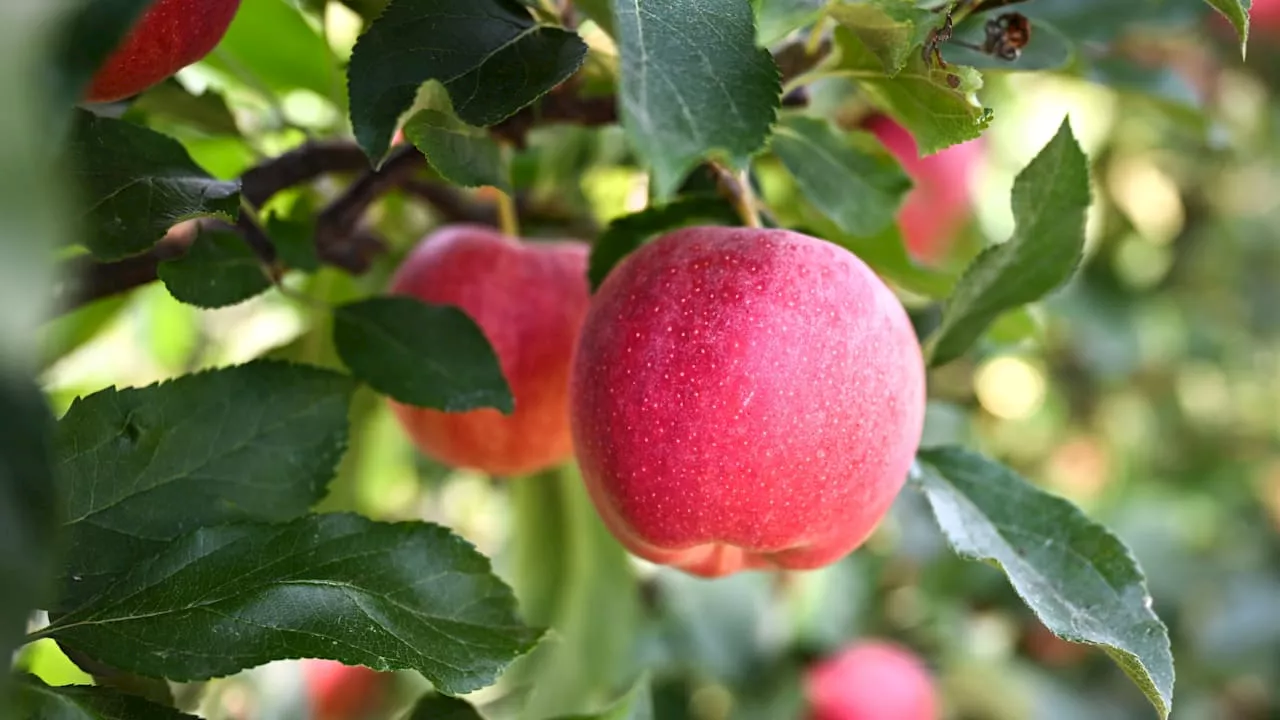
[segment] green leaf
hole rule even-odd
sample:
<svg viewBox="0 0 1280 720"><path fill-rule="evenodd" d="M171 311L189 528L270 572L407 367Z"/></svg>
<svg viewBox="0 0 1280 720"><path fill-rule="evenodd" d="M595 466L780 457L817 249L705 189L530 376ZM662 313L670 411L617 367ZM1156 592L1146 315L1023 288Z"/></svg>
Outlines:
<svg viewBox="0 0 1280 720"><path fill-rule="evenodd" d="M1174 668L1167 629L1154 612L1144 576L1131 552L1119 539L1067 501L1037 489L1000 464L958 447L921 450L913 480L926 495L944 535L960 555L994 564L1004 572L1019 595L1051 632L1069 641L1101 646L1147 695L1163 719L1170 713L1174 681Z"/></svg>
<svg viewBox="0 0 1280 720"><path fill-rule="evenodd" d="M1209 5L1230 21L1239 36L1242 59L1246 58L1250 23L1249 12L1251 4L1250 0L1205 0Z"/></svg>
<svg viewBox="0 0 1280 720"><path fill-rule="evenodd" d="M55 558L58 550L59 509L52 469L52 449L53 421L39 389L34 383L4 372L0 376L0 417L5 419L5 432L0 433L0 573L5 589L0 594L0 658L5 658L4 667L24 636L31 613L49 594Z"/></svg>
<svg viewBox="0 0 1280 720"><path fill-rule="evenodd" d="M768 52L755 46L754 20L749 4L743 0L612 0L621 62L620 101L624 127L637 152L652 167L656 196L668 200L696 162L713 153L723 153L735 166L743 167L750 156L764 145L780 104L780 73Z"/></svg>
<svg viewBox="0 0 1280 720"><path fill-rule="evenodd" d="M343 78L337 59L326 41L288 0L242 0L241 6L222 40L212 53L204 59L204 63L232 77L247 79L281 95L297 89L306 89L338 102L343 97Z"/></svg>
<svg viewBox="0 0 1280 720"><path fill-rule="evenodd" d="M738 225L741 220L736 210L721 197L712 195L698 195L679 198L670 204L655 206L613 220L592 247L589 262L589 280L594 293L616 265L650 238L668 231L697 224Z"/></svg>
<svg viewBox="0 0 1280 720"><path fill-rule="evenodd" d="M191 247L181 257L161 262L158 268L158 275L174 298L184 303L204 308L219 308L237 304L257 295L273 285L262 263L243 237L232 231L201 229Z"/></svg>
<svg viewBox="0 0 1280 720"><path fill-rule="evenodd" d="M55 62L57 87L54 96L55 102L60 106L68 108L81 102L92 78L154 0L76 0L69 18L56 39Z"/></svg>
<svg viewBox="0 0 1280 720"><path fill-rule="evenodd" d="M65 314L49 320L42 329L41 366L46 368L90 341L112 322L116 320L125 307L130 296L126 294L120 294L90 303Z"/></svg>
<svg viewBox="0 0 1280 720"><path fill-rule="evenodd" d="M33 676L24 676L16 686L17 690L15 697L17 717L34 720L196 720L196 716L187 714L170 707L156 704L142 698L106 688L83 685L50 687Z"/></svg>
<svg viewBox="0 0 1280 720"><path fill-rule="evenodd" d="M210 88L196 96L175 79L170 79L152 87L136 99L122 117L125 121L147 124L135 118L143 117L161 117L208 134L237 136L241 133L234 117L223 95Z"/></svg>
<svg viewBox="0 0 1280 720"><path fill-rule="evenodd" d="M412 710L403 720L485 720L475 708L465 701L455 698L434 693L430 693L419 700Z"/></svg>
<svg viewBox="0 0 1280 720"><path fill-rule="evenodd" d="M185 681L220 677L275 660L304 657L330 659L383 671L413 669L423 674L441 693L462 694L491 684L510 662L533 647L541 633L520 623L511 590L492 574L489 561L465 541L439 526L422 523L383 524L350 514L312 515L283 525L242 524L205 527L169 543L160 554L139 563L92 602L53 623L44 633L99 660L130 672Z"/></svg>
<svg viewBox="0 0 1280 720"><path fill-rule="evenodd" d="M1014 235L1007 242L987 248L969 265L948 302L942 323L929 344L930 364L940 366L960 356L1000 314L1044 297L1068 280L1082 259L1086 214L1091 201L1088 160L1077 143L1066 118L1055 136L1016 178L1011 196L1015 227Z"/></svg>
<svg viewBox="0 0 1280 720"><path fill-rule="evenodd" d="M1144 0L1140 2L1117 3L1112 0L1037 0L1018 8L1037 25L1042 21L1047 22L1077 43L1096 43L1109 44L1124 34L1137 30L1148 32L1157 28L1185 28L1200 21L1212 11L1205 0Z"/></svg>
<svg viewBox="0 0 1280 720"><path fill-rule="evenodd" d="M283 217L273 212L267 218L264 225L264 230L272 242L282 263L288 268L310 272L318 271L321 265L315 245L315 216L307 203L294 208L290 215Z"/></svg>
<svg viewBox="0 0 1280 720"><path fill-rule="evenodd" d="M941 271L915 264L908 253L898 224L891 224L875 236L859 237L836 232L827 234L827 238L853 252L878 274L909 292L935 299L945 298L954 289L955 281L953 277Z"/></svg>
<svg viewBox="0 0 1280 720"><path fill-rule="evenodd" d="M589 19L593 21L611 37L615 36L615 28L609 0L575 0L573 6Z"/></svg>
<svg viewBox="0 0 1280 720"><path fill-rule="evenodd" d="M514 514L511 544L514 549L512 582L527 622L551 628L546 640L532 653L512 667L505 677L513 686L532 686L523 710L524 717L542 717L591 710L611 699L616 681L631 662L640 612L637 583L626 553L600 519L575 468L568 466L518 481L511 486Z"/></svg>
<svg viewBox="0 0 1280 720"><path fill-rule="evenodd" d="M380 158L385 153L400 115L409 108L420 85L431 79L439 80L450 94L456 114L466 123L478 126L493 125L530 103L572 75L581 66L588 48L577 35L559 28L537 26L527 10L513 0L394 0L362 36L354 48L348 72L352 124L357 140L371 158Z"/></svg>
<svg viewBox="0 0 1280 720"><path fill-rule="evenodd" d="M301 516L321 498L347 443L347 410L355 385L345 375L278 362L260 361L241 366L199 373L140 389L107 389L75 402L58 424L55 451L57 473L65 490L65 515L72 541L64 573L62 607L71 610L139 560L161 550L168 542L198 526L246 520L281 521Z"/></svg>
<svg viewBox="0 0 1280 720"><path fill-rule="evenodd" d="M77 110L70 147L70 163L80 187L90 232L85 245L101 260L114 260L147 250L178 222L200 216L217 215L233 220L239 215L239 183L217 181L194 163L187 152L177 141L143 127Z"/></svg>
<svg viewBox="0 0 1280 720"><path fill-rule="evenodd" d="M824 0L754 0L757 29L757 43L766 47L781 40L794 31L815 21L828 3Z"/></svg>
<svg viewBox="0 0 1280 720"><path fill-rule="evenodd" d="M1023 72L1039 70L1055 70L1067 67L1074 58L1075 50L1072 41L1048 21L1034 20L1034 36L1016 60L1010 61L966 46L962 43L981 46L986 36L985 25L988 20L999 15L1002 11L997 9L991 12L970 16L955 28L953 41L943 47L944 58L948 61L984 70Z"/></svg>
<svg viewBox="0 0 1280 720"><path fill-rule="evenodd" d="M775 130L771 148L793 176L809 200L845 232L858 236L869 236L880 232L893 223L912 182L897 162L871 134L860 132L843 135L837 133L823 120L793 115L784 120Z"/></svg>
<svg viewBox="0 0 1280 720"><path fill-rule="evenodd" d="M425 156L434 169L448 182L466 187L495 186L508 193L512 191L509 168L501 149L485 130L467 125L449 113L433 109L424 109L412 116L404 126L404 134Z"/></svg>
<svg viewBox="0 0 1280 720"><path fill-rule="evenodd" d="M865 49L878 59L885 74L893 77L904 68L912 54L916 54L932 28L941 27L941 15L900 0L868 0L858 4L834 3L829 11L830 15L854 36L858 38Z"/></svg>
<svg viewBox="0 0 1280 720"><path fill-rule="evenodd" d="M607 709L597 714L561 718L560 720L653 720L655 716L650 682L647 676L637 681L630 691Z"/></svg>
<svg viewBox="0 0 1280 720"><path fill-rule="evenodd" d="M918 53L911 55L903 69L891 78L886 75L880 60L852 31L840 25L835 32L836 43L842 53L835 70L856 79L872 101L910 131L917 143L920 155L927 156L946 148L978 137L991 121L991 112L977 103L973 96L982 84L981 76L972 68L953 65L946 68L927 68Z"/></svg>
<svg viewBox="0 0 1280 720"><path fill-rule="evenodd" d="M495 353L479 326L458 307L428 304L411 297L380 297L344 305L335 309L333 335L338 354L354 375L381 393L407 404L450 412L461 412L484 408L495 408L507 415L514 411L514 400Z"/></svg>

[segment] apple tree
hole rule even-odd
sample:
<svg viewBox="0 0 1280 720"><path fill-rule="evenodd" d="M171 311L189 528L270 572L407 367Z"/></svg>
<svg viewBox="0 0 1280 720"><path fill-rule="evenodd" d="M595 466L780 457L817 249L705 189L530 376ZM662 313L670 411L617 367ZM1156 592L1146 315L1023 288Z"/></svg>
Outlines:
<svg viewBox="0 0 1280 720"><path fill-rule="evenodd" d="M1207 150L1245 121L1228 100L1277 77L1231 75L1249 39L1249 0L536 0L5 0L0 9L0 244L0 576L0 654L15 661L0 679L0 716L28 718L839 718L1168 717L1174 705L1174 650L1157 565L1094 516L1094 504L1047 480L1037 449L1065 439L1069 423L984 434L981 423L1040 401L1046 376L1009 349L1054 348L1097 329L1104 311L1081 310L1080 290L1110 239L1160 232L1167 186L1149 165L1122 162L1097 117L1137 117L1132 145L1189 137ZM1058 658L1082 700L1010 709L1002 674L980 674L994 607L1026 629L1035 660ZM1047 373L1065 406L1103 393L1083 354ZM1140 281L1165 255L1144 245L1116 261Z"/></svg>

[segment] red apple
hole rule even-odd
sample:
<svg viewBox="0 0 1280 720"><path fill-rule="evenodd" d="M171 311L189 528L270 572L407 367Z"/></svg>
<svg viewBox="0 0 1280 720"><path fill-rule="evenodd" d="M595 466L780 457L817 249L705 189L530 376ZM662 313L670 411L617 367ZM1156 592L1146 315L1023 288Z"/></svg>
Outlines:
<svg viewBox="0 0 1280 720"><path fill-rule="evenodd" d="M873 133L899 161L915 185L905 199L898 216L908 251L919 261L929 263L941 260L949 250L956 236L970 215L971 171L981 160L982 144L980 139L954 146L924 158L919 157L916 143L908 131L887 115L875 115L864 122L864 126Z"/></svg>
<svg viewBox="0 0 1280 720"><path fill-rule="evenodd" d="M572 376L572 427L580 467L595 505L614 534L635 555L709 578L752 568L812 569L834 562L860 545L887 511L901 487L921 437L926 394L921 349L903 307L881 280L857 257L834 244L789 231L698 226L671 233L637 250L613 271L596 293L582 332Z"/></svg>
<svg viewBox="0 0 1280 720"><path fill-rule="evenodd" d="M866 641L851 646L811 667L806 674L805 691L810 710L809 720L936 720L939 716L939 703L933 681L927 668L913 653L905 648L883 641Z"/></svg>
<svg viewBox="0 0 1280 720"><path fill-rule="evenodd" d="M310 659L300 661L311 711L311 720L356 720L372 716L372 711L380 707L385 699L388 676L363 666L347 666L335 661Z"/></svg>
<svg viewBox="0 0 1280 720"><path fill-rule="evenodd" d="M569 427L568 384L573 349L589 302L587 268L588 245L574 241L544 241L524 243L482 226L456 225L443 228L426 237L407 258L392 280L391 293L412 296L427 302L457 306L477 323L494 349L515 400L515 413L506 416L491 408L453 414L391 402L397 416L422 452L451 466L475 468L494 475L521 475L545 469L567 460L574 451Z"/></svg>
<svg viewBox="0 0 1280 720"><path fill-rule="evenodd" d="M184 67L198 61L211 52L225 34L240 5L240 0L156 0L144 13L136 25L93 78L85 98L89 102L111 102L135 95L168 78Z"/></svg>
<svg viewBox="0 0 1280 720"><path fill-rule="evenodd" d="M1251 23L1259 29L1273 33L1280 31L1280 3L1276 0L1253 0L1252 6L1249 13Z"/></svg>

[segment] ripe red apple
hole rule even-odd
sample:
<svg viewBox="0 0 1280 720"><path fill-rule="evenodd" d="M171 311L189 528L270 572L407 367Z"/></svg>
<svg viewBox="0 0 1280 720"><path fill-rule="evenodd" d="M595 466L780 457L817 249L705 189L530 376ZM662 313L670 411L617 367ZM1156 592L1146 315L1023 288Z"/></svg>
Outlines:
<svg viewBox="0 0 1280 720"><path fill-rule="evenodd" d="M391 402L394 412L422 452L451 466L475 468L494 475L521 475L541 470L567 460L574 451L569 427L568 386L572 353L589 301L587 270L588 245L574 241L519 242L485 226L453 225L441 229L423 239L393 277L390 292L433 303L457 306L477 323L493 347L515 399L515 412L505 416L493 408L453 414Z"/></svg>
<svg viewBox="0 0 1280 720"><path fill-rule="evenodd" d="M85 98L89 102L111 102L135 95L168 78L184 67L198 61L211 52L225 34L240 5L240 0L156 0L142 16L120 46L114 51L92 79Z"/></svg>
<svg viewBox="0 0 1280 720"><path fill-rule="evenodd" d="M953 146L924 158L920 158L915 141L908 131L888 116L876 115L864 121L864 126L875 135L898 160L915 185L905 199L898 215L907 249L919 261L929 263L940 261L949 250L956 236L970 215L971 172L981 160L982 144L980 139Z"/></svg>
<svg viewBox="0 0 1280 720"><path fill-rule="evenodd" d="M936 720L939 716L939 703L933 681L928 670L917 656L905 648L884 641L865 641L853 645L809 668L805 680L805 691L810 710L809 720Z"/></svg>
<svg viewBox="0 0 1280 720"><path fill-rule="evenodd" d="M1260 29L1274 33L1280 30L1280 3L1276 0L1253 0L1252 6L1249 12L1251 24Z"/></svg>
<svg viewBox="0 0 1280 720"><path fill-rule="evenodd" d="M372 711L380 707L385 700L388 676L363 666L347 666L335 661L310 659L300 661L310 707L312 720L356 720L372 716Z"/></svg>
<svg viewBox="0 0 1280 720"><path fill-rule="evenodd" d="M579 464L594 503L613 533L634 555L710 578L754 567L814 568L830 564L859 546L873 530L900 490L921 437L926 394L921 349L903 307L881 280L857 257L834 244L789 231L698 226L668 234L637 250L613 271L596 293L582 331L572 377L572 427Z"/></svg>

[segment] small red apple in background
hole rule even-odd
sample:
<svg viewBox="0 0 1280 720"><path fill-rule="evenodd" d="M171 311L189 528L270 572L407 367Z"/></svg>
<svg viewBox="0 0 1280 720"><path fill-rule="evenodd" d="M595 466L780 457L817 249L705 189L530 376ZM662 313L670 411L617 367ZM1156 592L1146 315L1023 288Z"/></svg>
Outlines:
<svg viewBox="0 0 1280 720"><path fill-rule="evenodd" d="M390 293L411 296L430 303L456 305L477 323L493 347L515 399L515 412L505 416L493 408L452 414L390 402L398 418L423 453L452 466L475 468L494 475L521 475L545 469L567 460L574 451L569 427L568 386L572 353L589 301L587 274L588 245L572 241L521 242L481 225L451 225L424 238L393 277Z"/></svg>
<svg viewBox="0 0 1280 720"><path fill-rule="evenodd" d="M752 568L812 569L832 563L859 546L878 524L901 488L922 434L925 388L921 349L904 309L895 296L860 259L834 244L786 230L698 227L670 233L639 249L617 266L596 293L582 331L572 377L572 421L576 452L591 497L607 525L632 554L709 578Z"/></svg>
<svg viewBox="0 0 1280 720"><path fill-rule="evenodd" d="M174 75L177 71L204 58L224 36L240 5L240 0L156 0L92 79L85 98L86 102L111 102L135 95Z"/></svg>
<svg viewBox="0 0 1280 720"><path fill-rule="evenodd" d="M1258 29L1274 34L1280 30L1280 3L1276 0L1253 0L1252 6L1249 12L1251 24Z"/></svg>
<svg viewBox="0 0 1280 720"><path fill-rule="evenodd" d="M865 641L853 645L809 668L805 680L805 692L810 711L808 720L936 720L939 716L939 702L932 677L922 661L908 649L884 641Z"/></svg>
<svg viewBox="0 0 1280 720"><path fill-rule="evenodd" d="M980 139L953 146L928 157L919 157L916 143L908 131L887 115L875 115L864 121L864 127L873 133L899 161L916 186L907 194L898 216L907 248L913 257L922 262L931 263L943 259L971 213L971 173L981 160L982 144Z"/></svg>
<svg viewBox="0 0 1280 720"><path fill-rule="evenodd" d="M311 712L310 720L359 720L372 716L372 711L378 709L386 699L387 684L389 676L361 666L347 666L335 661L308 659L300 662Z"/></svg>

